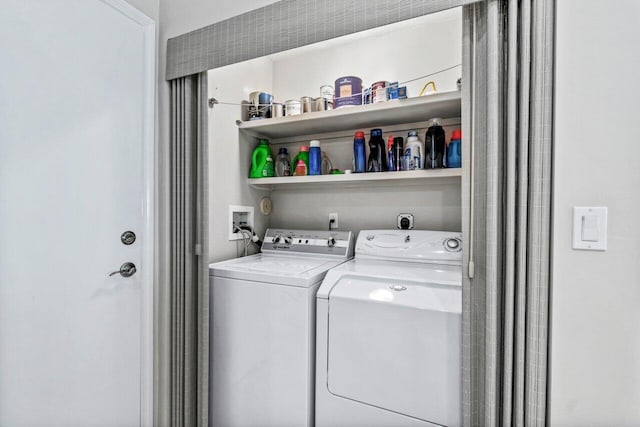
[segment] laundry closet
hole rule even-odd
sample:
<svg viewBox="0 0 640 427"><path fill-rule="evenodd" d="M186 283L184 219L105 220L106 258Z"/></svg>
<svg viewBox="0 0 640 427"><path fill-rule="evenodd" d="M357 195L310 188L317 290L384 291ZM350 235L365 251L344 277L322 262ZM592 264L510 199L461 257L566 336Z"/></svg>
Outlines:
<svg viewBox="0 0 640 427"><path fill-rule="evenodd" d="M453 129L461 129L461 92L455 83L462 75L461 60L462 12L458 8L401 22L215 69L209 71L209 141L210 233L211 261L218 261L242 255L244 244L239 233L232 237L232 206L253 208L253 227L260 237L268 227L303 229L329 229L329 213L338 213L338 230L385 229L396 228L398 213L413 214L416 229L461 231L461 187L463 168L391 173L387 172L341 175L248 179L252 153L260 138L268 139L275 161L279 148L286 148L292 159L301 147L316 138L336 170L352 169L354 133L362 130L368 143L370 129L382 128L385 145L390 134L407 139L408 130L416 130L422 142L431 118L440 118L449 143ZM320 97L320 85L332 85L340 76L359 76L365 87L379 80L396 81L407 88L408 99L342 108L332 111L279 118L239 122L242 117L241 103L248 100L249 92L260 91L270 93L280 102L305 96ZM267 216L261 212L261 200L270 199L271 211ZM425 84L434 81L437 92L429 85L423 97L418 97Z"/></svg>
<svg viewBox="0 0 640 427"><path fill-rule="evenodd" d="M211 426L314 426L363 425L370 426L461 426L461 338L462 190L464 169L454 162L447 164L445 139L454 153L462 127L462 10L453 9L209 71L210 247L214 263L209 265L211 326L210 387ZM371 166L375 151L382 166L395 153L395 169ZM302 104L310 99L323 105L307 112ZM335 97L322 97L335 81ZM428 147L438 147L440 164ZM376 91L389 83L383 97ZM344 100L360 105L341 106ZM285 114L274 110L284 104Z"/></svg>

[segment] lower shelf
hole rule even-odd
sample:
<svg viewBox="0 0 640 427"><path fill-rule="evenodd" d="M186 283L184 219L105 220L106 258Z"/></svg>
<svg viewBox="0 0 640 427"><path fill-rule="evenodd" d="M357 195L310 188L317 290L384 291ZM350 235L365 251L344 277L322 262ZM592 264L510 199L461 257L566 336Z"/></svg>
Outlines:
<svg viewBox="0 0 640 427"><path fill-rule="evenodd" d="M266 178L251 178L247 180L248 184L255 188L267 190L282 189L291 187L306 186L320 187L324 184L348 184L352 185L363 186L370 182L377 182L375 183L388 182L397 183L404 182L408 183L416 181L429 180L456 179L462 177L462 169L458 168L440 169L410 171L346 174L307 176L282 177Z"/></svg>

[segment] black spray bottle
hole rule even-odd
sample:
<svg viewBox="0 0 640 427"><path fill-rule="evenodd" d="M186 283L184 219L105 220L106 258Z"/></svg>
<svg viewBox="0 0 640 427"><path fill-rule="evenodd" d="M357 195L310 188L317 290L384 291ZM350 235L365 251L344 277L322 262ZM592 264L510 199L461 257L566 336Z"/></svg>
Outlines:
<svg viewBox="0 0 640 427"><path fill-rule="evenodd" d="M382 129L371 129L369 144L370 152L367 167L367 172L381 172L387 170L387 158L384 141L382 135Z"/></svg>

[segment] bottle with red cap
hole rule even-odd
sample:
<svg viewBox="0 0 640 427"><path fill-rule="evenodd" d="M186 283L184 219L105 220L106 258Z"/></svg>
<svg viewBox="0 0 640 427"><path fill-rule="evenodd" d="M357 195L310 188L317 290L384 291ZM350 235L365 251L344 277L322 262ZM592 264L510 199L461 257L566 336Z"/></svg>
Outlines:
<svg viewBox="0 0 640 427"><path fill-rule="evenodd" d="M305 166L304 175L308 175L309 165L309 146L300 146L300 150L298 154L292 159L291 164L291 171L293 171L293 175L297 176L301 176L301 171L297 171L298 163L299 160L302 160Z"/></svg>
<svg viewBox="0 0 640 427"><path fill-rule="evenodd" d="M461 168L461 130L457 129L452 132L451 140L447 148L447 167L452 168Z"/></svg>
<svg viewBox="0 0 640 427"><path fill-rule="evenodd" d="M395 171L395 159L393 143L394 145L394 139L393 135L389 135L388 138L388 171Z"/></svg>
<svg viewBox="0 0 640 427"><path fill-rule="evenodd" d="M354 138L354 143L353 147L354 151L354 173L362 173L366 171L366 158L365 143L364 132L360 131L356 131Z"/></svg>

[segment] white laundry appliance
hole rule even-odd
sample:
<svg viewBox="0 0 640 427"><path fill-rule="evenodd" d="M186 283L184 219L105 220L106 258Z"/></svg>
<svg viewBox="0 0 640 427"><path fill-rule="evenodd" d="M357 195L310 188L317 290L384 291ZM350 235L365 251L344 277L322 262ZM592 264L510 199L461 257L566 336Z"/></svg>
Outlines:
<svg viewBox="0 0 640 427"><path fill-rule="evenodd" d="M406 230L362 230L357 238L355 259L332 269L326 276L317 294L316 357L316 427L347 427L457 426L461 425L461 233Z"/></svg>
<svg viewBox="0 0 640 427"><path fill-rule="evenodd" d="M313 426L314 417L315 323L315 294L327 271L352 258L354 239L351 232L268 229L264 237L261 254L210 264L211 308L211 352L210 420L213 427L289 427Z"/></svg>

